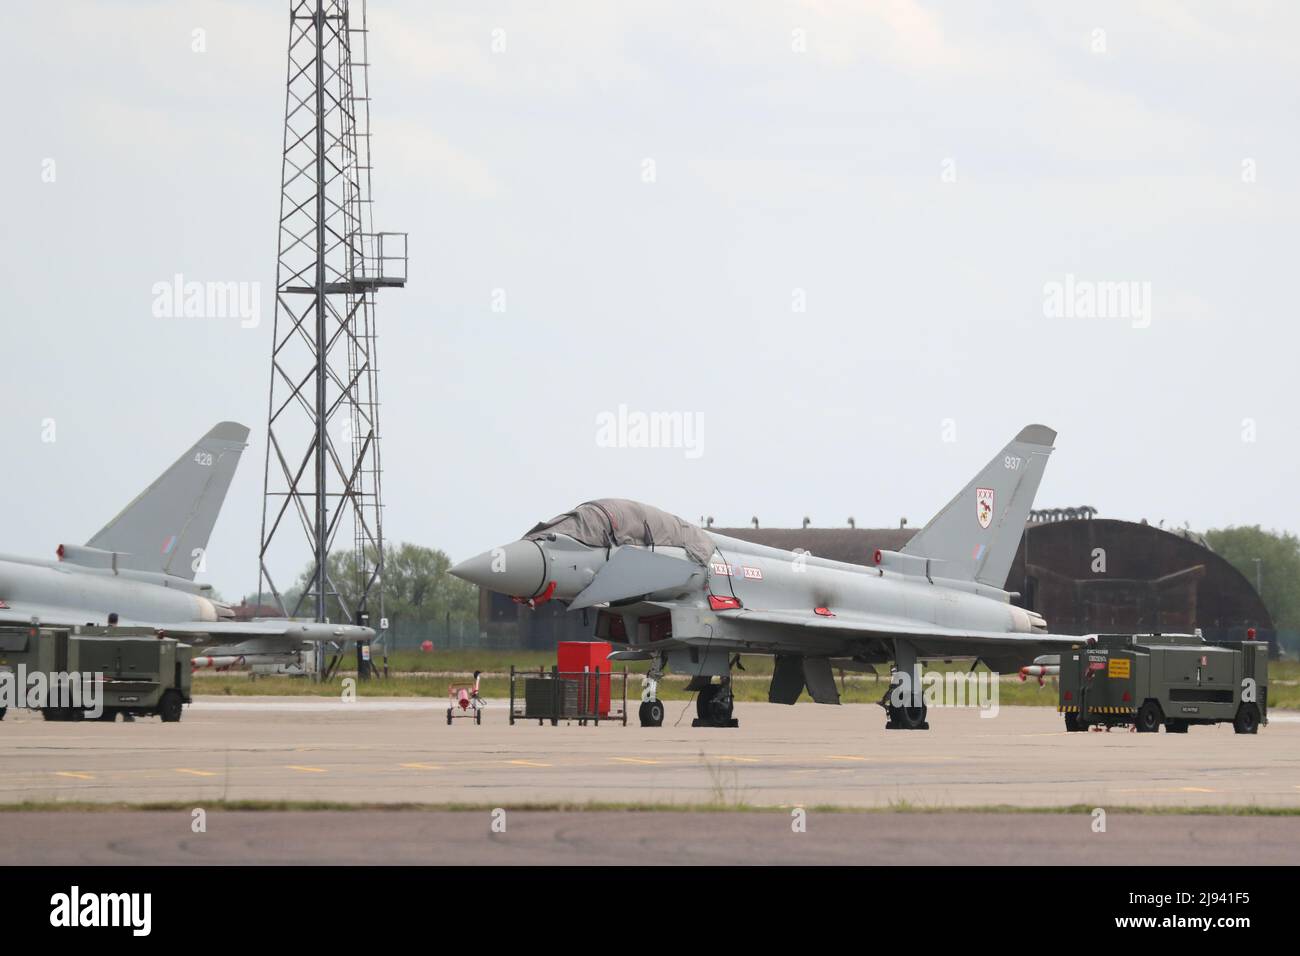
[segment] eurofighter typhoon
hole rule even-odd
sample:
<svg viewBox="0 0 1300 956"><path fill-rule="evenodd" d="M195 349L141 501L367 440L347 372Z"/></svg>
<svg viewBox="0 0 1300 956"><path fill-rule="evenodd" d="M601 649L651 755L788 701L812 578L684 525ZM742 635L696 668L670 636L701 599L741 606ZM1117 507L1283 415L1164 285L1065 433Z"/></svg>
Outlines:
<svg viewBox="0 0 1300 956"><path fill-rule="evenodd" d="M233 609L213 597L211 585L194 581L204 562L208 541L249 434L248 427L230 421L217 424L84 545L58 544L55 561L0 555L0 624L147 626L195 645L223 645L223 654L296 662L303 641L339 641L372 638L373 630L358 626L309 623L283 618L233 621Z"/></svg>
<svg viewBox="0 0 1300 956"><path fill-rule="evenodd" d="M664 712L656 687L666 669L689 675L701 726L734 726L730 673L742 654L767 654L776 657L768 700L793 705L805 687L816 703L839 704L833 669L867 670L893 661L895 674L883 701L890 728L928 729L918 660L981 660L994 671L1008 671L1079 642L1080 637L1048 634L1042 616L1015 605L1004 585L1057 433L1042 425L1028 425L899 552L876 550L873 566L856 565L752 543L711 532L651 506L622 499L592 500L531 529L521 539L457 564L451 574L533 606L552 599L567 603L569 610L596 608L595 636L620 646L611 659L651 661L640 711L642 725L660 726Z"/></svg>

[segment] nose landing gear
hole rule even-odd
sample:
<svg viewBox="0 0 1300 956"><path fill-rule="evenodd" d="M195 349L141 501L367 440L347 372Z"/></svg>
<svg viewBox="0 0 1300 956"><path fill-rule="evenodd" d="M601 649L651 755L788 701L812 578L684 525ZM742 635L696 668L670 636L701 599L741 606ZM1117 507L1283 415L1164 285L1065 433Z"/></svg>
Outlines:
<svg viewBox="0 0 1300 956"><path fill-rule="evenodd" d="M639 718L642 726L651 727L658 727L662 725L664 717L664 705L660 700L655 699L641 702L639 710Z"/></svg>
<svg viewBox="0 0 1300 956"><path fill-rule="evenodd" d="M642 695L642 702L639 709L639 719L642 727L658 727L662 725L665 713L664 705L657 697L657 690L658 684L663 675L663 669L664 663L662 657L656 657L652 662L644 680Z"/></svg>

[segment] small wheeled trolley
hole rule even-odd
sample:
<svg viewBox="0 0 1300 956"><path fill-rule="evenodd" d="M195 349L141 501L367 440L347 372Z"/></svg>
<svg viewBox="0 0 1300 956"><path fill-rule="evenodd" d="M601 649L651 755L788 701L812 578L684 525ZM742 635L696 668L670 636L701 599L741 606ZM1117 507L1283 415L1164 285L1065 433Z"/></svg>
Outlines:
<svg viewBox="0 0 1300 956"><path fill-rule="evenodd" d="M447 709L447 722L450 726L454 719L467 719L472 718L476 724L481 724L482 709L485 703L480 695L480 670L473 673L474 681L472 685L450 685L449 690L449 705Z"/></svg>

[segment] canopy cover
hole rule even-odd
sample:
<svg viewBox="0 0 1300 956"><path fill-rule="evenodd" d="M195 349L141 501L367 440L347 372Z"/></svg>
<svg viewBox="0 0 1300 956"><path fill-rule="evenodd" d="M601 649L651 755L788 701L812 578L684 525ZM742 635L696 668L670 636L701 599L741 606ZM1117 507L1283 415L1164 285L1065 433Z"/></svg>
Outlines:
<svg viewBox="0 0 1300 956"><path fill-rule="evenodd" d="M563 534L591 547L607 547L628 544L649 547L683 547L690 558L702 565L707 563L714 550L714 544L707 534L698 527L658 508L631 500L610 498L584 502L571 511L537 525L525 534L526 539L539 538L547 534Z"/></svg>

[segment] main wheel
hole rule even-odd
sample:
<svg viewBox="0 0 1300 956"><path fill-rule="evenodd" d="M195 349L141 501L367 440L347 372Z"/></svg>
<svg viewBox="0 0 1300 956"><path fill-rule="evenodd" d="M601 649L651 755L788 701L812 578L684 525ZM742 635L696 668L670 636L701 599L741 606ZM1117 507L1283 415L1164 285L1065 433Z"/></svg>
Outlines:
<svg viewBox="0 0 1300 956"><path fill-rule="evenodd" d="M481 709L476 709L475 714L475 721L476 725L481 725L481 719L482 713Z"/></svg>
<svg viewBox="0 0 1300 956"><path fill-rule="evenodd" d="M1086 725L1081 722L1080 715L1076 712L1067 712L1064 716L1065 727L1067 732L1080 732L1086 730Z"/></svg>
<svg viewBox="0 0 1300 956"><path fill-rule="evenodd" d="M450 706L447 710L446 720L449 727L453 721L453 711Z"/></svg>
<svg viewBox="0 0 1300 956"><path fill-rule="evenodd" d="M1253 703L1242 703L1233 722L1234 731L1239 734L1257 734L1260 722L1260 715L1257 705Z"/></svg>
<svg viewBox="0 0 1300 956"><path fill-rule="evenodd" d="M7 712L7 707L0 707L0 721L3 720Z"/></svg>
<svg viewBox="0 0 1300 956"><path fill-rule="evenodd" d="M183 706L183 701L178 691L168 690L163 695L158 707L158 714L163 722L178 722L181 718Z"/></svg>
<svg viewBox="0 0 1300 956"><path fill-rule="evenodd" d="M1187 720L1179 719L1171 719L1166 722L1165 727L1167 733L1187 733L1190 725Z"/></svg>
<svg viewBox="0 0 1300 956"><path fill-rule="evenodd" d="M658 727L662 725L665 713L663 703L657 699L641 703L639 714L641 726Z"/></svg>
<svg viewBox="0 0 1300 956"><path fill-rule="evenodd" d="M711 722L713 717L711 709L712 704L720 688L715 684L710 684L697 692L696 702L697 717L704 722Z"/></svg>
<svg viewBox="0 0 1300 956"><path fill-rule="evenodd" d="M889 717L887 727L895 729L917 730L928 729L926 706L923 702L920 706L910 707L889 707L888 712Z"/></svg>
<svg viewBox="0 0 1300 956"><path fill-rule="evenodd" d="M1157 702L1153 700L1147 700L1138 711L1136 718L1136 730L1140 733L1156 733L1163 722L1163 715Z"/></svg>

